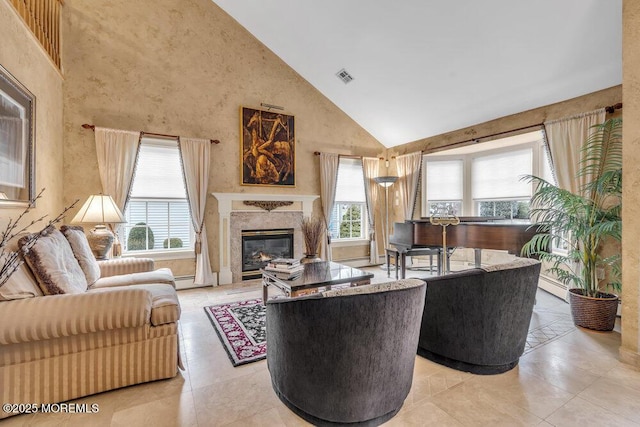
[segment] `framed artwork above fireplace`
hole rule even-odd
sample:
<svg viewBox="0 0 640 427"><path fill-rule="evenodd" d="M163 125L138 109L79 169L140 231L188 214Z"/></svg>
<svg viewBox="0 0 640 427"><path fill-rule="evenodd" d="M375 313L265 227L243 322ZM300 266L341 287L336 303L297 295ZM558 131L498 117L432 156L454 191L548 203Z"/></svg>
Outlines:
<svg viewBox="0 0 640 427"><path fill-rule="evenodd" d="M273 112L244 107L240 108L240 137L241 185L248 185L295 187L295 125L294 116Z"/></svg>

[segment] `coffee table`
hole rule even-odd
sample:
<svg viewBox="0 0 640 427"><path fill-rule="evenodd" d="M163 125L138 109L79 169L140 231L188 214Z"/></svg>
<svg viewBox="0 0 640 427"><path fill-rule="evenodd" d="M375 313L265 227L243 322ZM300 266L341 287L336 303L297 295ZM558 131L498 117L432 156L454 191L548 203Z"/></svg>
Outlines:
<svg viewBox="0 0 640 427"><path fill-rule="evenodd" d="M304 264L304 269L302 273L298 278L291 280L287 280L279 278L271 272L265 270L261 270L263 287L263 303L266 303L268 296L268 286L272 285L283 291L286 296L295 297L318 292L322 290L329 290L332 286L341 285L357 286L369 284L373 274L361 270L337 263L328 261L317 262Z"/></svg>

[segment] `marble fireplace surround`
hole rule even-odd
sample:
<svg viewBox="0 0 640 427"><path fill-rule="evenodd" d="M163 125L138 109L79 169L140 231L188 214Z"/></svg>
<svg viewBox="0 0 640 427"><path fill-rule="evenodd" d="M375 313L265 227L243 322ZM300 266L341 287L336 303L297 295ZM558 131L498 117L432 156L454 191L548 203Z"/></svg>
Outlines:
<svg viewBox="0 0 640 427"><path fill-rule="evenodd" d="M302 236L299 225L303 217L309 217L313 211L313 202L320 196L316 195L257 194L253 193L211 193L218 201L219 226L220 270L218 277L218 284L228 284L241 281L241 230L248 230L294 228L294 257L302 257L304 248ZM243 201L274 201L293 202L292 204L268 211L258 207L245 205Z"/></svg>

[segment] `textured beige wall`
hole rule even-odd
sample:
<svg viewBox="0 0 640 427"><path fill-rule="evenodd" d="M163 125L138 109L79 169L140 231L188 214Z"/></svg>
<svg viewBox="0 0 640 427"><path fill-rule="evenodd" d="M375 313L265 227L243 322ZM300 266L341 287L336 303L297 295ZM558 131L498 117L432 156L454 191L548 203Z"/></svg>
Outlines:
<svg viewBox="0 0 640 427"><path fill-rule="evenodd" d="M337 262L341 261L345 261L357 259L367 259L369 256L369 242L368 241L349 246L341 246L335 245L332 249L332 260Z"/></svg>
<svg viewBox="0 0 640 427"><path fill-rule="evenodd" d="M36 96L36 129L35 133L36 153L36 179L35 183L37 192L43 187L47 190L31 214L31 219L47 214L54 217L63 209L63 170L62 91L62 77L21 19L7 0L0 0L0 63ZM4 227L8 219L16 217L23 209L8 209L0 207L0 227Z"/></svg>
<svg viewBox="0 0 640 427"><path fill-rule="evenodd" d="M189 276L194 274L195 270L195 259L175 259L173 260L156 260L154 264L156 268L170 268L176 277L183 276Z"/></svg>
<svg viewBox="0 0 640 427"><path fill-rule="evenodd" d="M101 191L92 132L79 127L84 123L123 129L140 130L186 136L219 139L222 143L213 147L209 192L242 192L296 194L320 194L318 158L312 154L314 150L373 156L381 154L385 148L219 8L209 0L148 0L132 1L66 0L63 15L63 64L66 71L64 87L64 130L65 200L84 198L90 193ZM239 106L259 107L261 102L284 106L285 112L296 117L296 188L253 187L240 185L239 134ZM218 271L218 217L215 197L208 200L206 220L213 269Z"/></svg>
<svg viewBox="0 0 640 427"><path fill-rule="evenodd" d="M639 311L640 285L639 287L640 275L638 270L640 265L640 193L638 189L640 185L640 135L640 3L636 0L623 0L623 9L623 119L623 231L622 254L623 258L622 323L622 344L620 352L622 360L640 367Z"/></svg>

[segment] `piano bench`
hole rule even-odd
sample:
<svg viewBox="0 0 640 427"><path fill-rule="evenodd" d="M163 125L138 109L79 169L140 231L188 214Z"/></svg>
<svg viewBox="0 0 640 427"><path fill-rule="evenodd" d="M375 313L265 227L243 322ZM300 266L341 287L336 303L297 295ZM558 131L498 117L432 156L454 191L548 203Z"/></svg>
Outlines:
<svg viewBox="0 0 640 427"><path fill-rule="evenodd" d="M390 276L391 266L390 261L392 256L394 258L395 272L395 279L398 279L398 273L399 261L401 253L395 248L386 248L385 251L386 259L387 275L388 279Z"/></svg>
<svg viewBox="0 0 640 427"><path fill-rule="evenodd" d="M404 254L402 258L402 270L403 274L407 270L406 261L406 257L429 256L429 267L409 267L409 269L416 270L423 270L431 272L435 271L438 275L442 275L441 268L441 255L442 249L438 247L431 247L429 248L418 248L408 249ZM434 267L433 257L436 256L436 264Z"/></svg>
<svg viewBox="0 0 640 427"><path fill-rule="evenodd" d="M406 272L406 256L430 256L430 264L429 271L433 271L432 268L432 258L434 254L436 256L437 264L437 274L440 275L442 274L441 263L441 253L442 249L438 247L430 247L426 248L414 248L401 252L401 278L404 279Z"/></svg>

